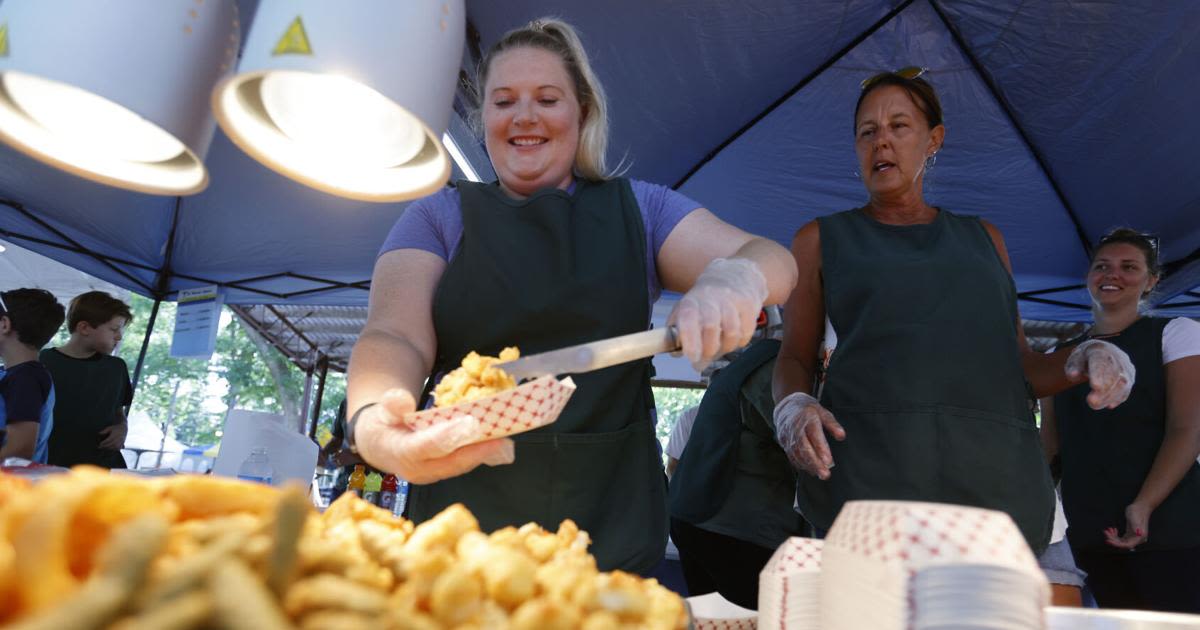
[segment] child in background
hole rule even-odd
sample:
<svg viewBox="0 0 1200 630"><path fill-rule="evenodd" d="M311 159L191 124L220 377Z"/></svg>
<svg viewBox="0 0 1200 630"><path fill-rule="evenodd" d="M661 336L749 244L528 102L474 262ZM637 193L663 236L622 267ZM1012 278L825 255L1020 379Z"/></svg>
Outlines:
<svg viewBox="0 0 1200 630"><path fill-rule="evenodd" d="M80 295L71 301L67 316L70 338L62 347L43 350L40 357L53 377L58 393L54 414L54 429L50 436L50 464L67 467L83 463L109 468L127 468L121 452L128 431L124 408L132 403L132 387L125 362L118 357L112 356L132 315L128 305L104 292L92 291Z"/></svg>
<svg viewBox="0 0 1200 630"><path fill-rule="evenodd" d="M48 442L53 423L52 411L55 403L55 392L50 372L38 360L38 352L53 336L64 320L64 310L52 294L44 290L23 288L0 293L0 358L5 366L0 369L0 462L9 457L18 457L45 464L48 456Z"/></svg>

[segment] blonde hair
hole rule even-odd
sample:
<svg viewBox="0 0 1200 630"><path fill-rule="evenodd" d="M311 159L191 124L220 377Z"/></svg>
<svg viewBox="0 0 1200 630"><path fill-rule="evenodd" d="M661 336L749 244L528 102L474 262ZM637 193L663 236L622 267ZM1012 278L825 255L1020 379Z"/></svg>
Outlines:
<svg viewBox="0 0 1200 630"><path fill-rule="evenodd" d="M575 94L581 109L581 125L579 142L574 161L574 174L587 180L602 181L618 176L626 167L624 160L611 170L607 164L607 153L609 122L606 94L602 85L592 69L586 52L574 27L564 21L554 18L542 18L507 33L485 54L478 68L476 82L477 90L481 93L485 88L491 64L499 54L512 49L526 47L543 49L556 55L561 59L574 85ZM477 130L482 132L480 110L475 111L473 121ZM483 101L480 93L480 109Z"/></svg>

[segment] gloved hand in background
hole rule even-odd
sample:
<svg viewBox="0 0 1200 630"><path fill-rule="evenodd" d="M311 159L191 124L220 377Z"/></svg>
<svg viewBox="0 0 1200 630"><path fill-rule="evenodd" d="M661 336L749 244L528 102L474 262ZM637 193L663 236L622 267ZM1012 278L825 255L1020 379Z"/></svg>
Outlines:
<svg viewBox="0 0 1200 630"><path fill-rule="evenodd" d="M826 434L826 431L840 442L846 438L845 431L828 410L821 406L813 396L803 392L793 392L777 403L774 409L773 417L777 439L794 467L824 480L829 479L834 463Z"/></svg>
<svg viewBox="0 0 1200 630"><path fill-rule="evenodd" d="M1087 397L1088 404L1094 409L1114 408L1126 400L1129 395L1135 380L1136 370L1127 354L1115 345L1105 341L1092 339L1079 344L1068 357L1065 370L1068 376L1074 380L1081 380L1085 378L1090 382L1091 390Z"/></svg>

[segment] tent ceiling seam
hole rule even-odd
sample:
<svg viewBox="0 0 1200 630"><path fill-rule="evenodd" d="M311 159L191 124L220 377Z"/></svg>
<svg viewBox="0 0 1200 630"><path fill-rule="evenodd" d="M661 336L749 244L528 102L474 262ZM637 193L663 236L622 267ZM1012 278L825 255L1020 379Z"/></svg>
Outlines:
<svg viewBox="0 0 1200 630"><path fill-rule="evenodd" d="M763 119L791 99L794 95L860 44L893 19L914 2L914 0L904 0L861 34L816 68L758 114L720 143L691 168L685 175L672 185L672 189L678 190L694 175L712 160L723 150L742 136Z"/></svg>
<svg viewBox="0 0 1200 630"><path fill-rule="evenodd" d="M1032 155L1058 198L1074 227L1086 257L1090 259L1092 252L1091 243L1078 217L1041 152L1029 136L1010 104L1004 96L995 80L982 64L968 45L966 39L945 13L941 5L941 0L927 0L947 29L956 45L968 59L983 82L1007 117L1009 121Z"/></svg>
<svg viewBox="0 0 1200 630"><path fill-rule="evenodd" d="M999 41L1009 32L1014 21L1018 14L1022 11L1026 4L1026 0L1021 0L1017 7L1011 12L1009 17L1005 24L996 35L995 41ZM981 62L991 54L991 48L985 52L981 52L980 58Z"/></svg>

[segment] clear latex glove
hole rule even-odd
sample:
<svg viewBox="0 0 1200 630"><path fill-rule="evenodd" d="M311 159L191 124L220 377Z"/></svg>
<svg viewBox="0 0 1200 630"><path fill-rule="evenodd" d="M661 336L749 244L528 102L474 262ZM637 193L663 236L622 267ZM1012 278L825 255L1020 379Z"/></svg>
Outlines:
<svg viewBox="0 0 1200 630"><path fill-rule="evenodd" d="M1086 377L1092 389L1087 398L1088 405L1094 409L1114 408L1127 399L1135 380L1136 370L1126 353L1115 345L1105 341L1092 339L1079 344L1069 356L1065 367L1067 375L1073 379L1079 380Z"/></svg>
<svg viewBox="0 0 1200 630"><path fill-rule="evenodd" d="M718 258L710 262L691 288L680 300L668 319L668 324L676 326L682 353L690 362L699 373L715 358L749 343L754 331L758 315L769 293L764 275L753 261L742 258Z"/></svg>
<svg viewBox="0 0 1200 630"><path fill-rule="evenodd" d="M826 431L840 442L846 438L845 431L829 411L820 405L817 399L806 393L795 391L776 404L773 414L776 436L794 468L804 471L823 480L829 479L834 463L827 439Z"/></svg>
<svg viewBox="0 0 1200 630"><path fill-rule="evenodd" d="M495 466L512 463L515 457L513 440L505 438L470 443L480 422L475 418L467 415L421 430L413 430L403 422L404 415L415 410L415 402L410 392L397 389L386 392L379 403L363 411L356 423L355 442L360 455L375 468L391 472L412 483L424 484L464 474L481 464Z"/></svg>

